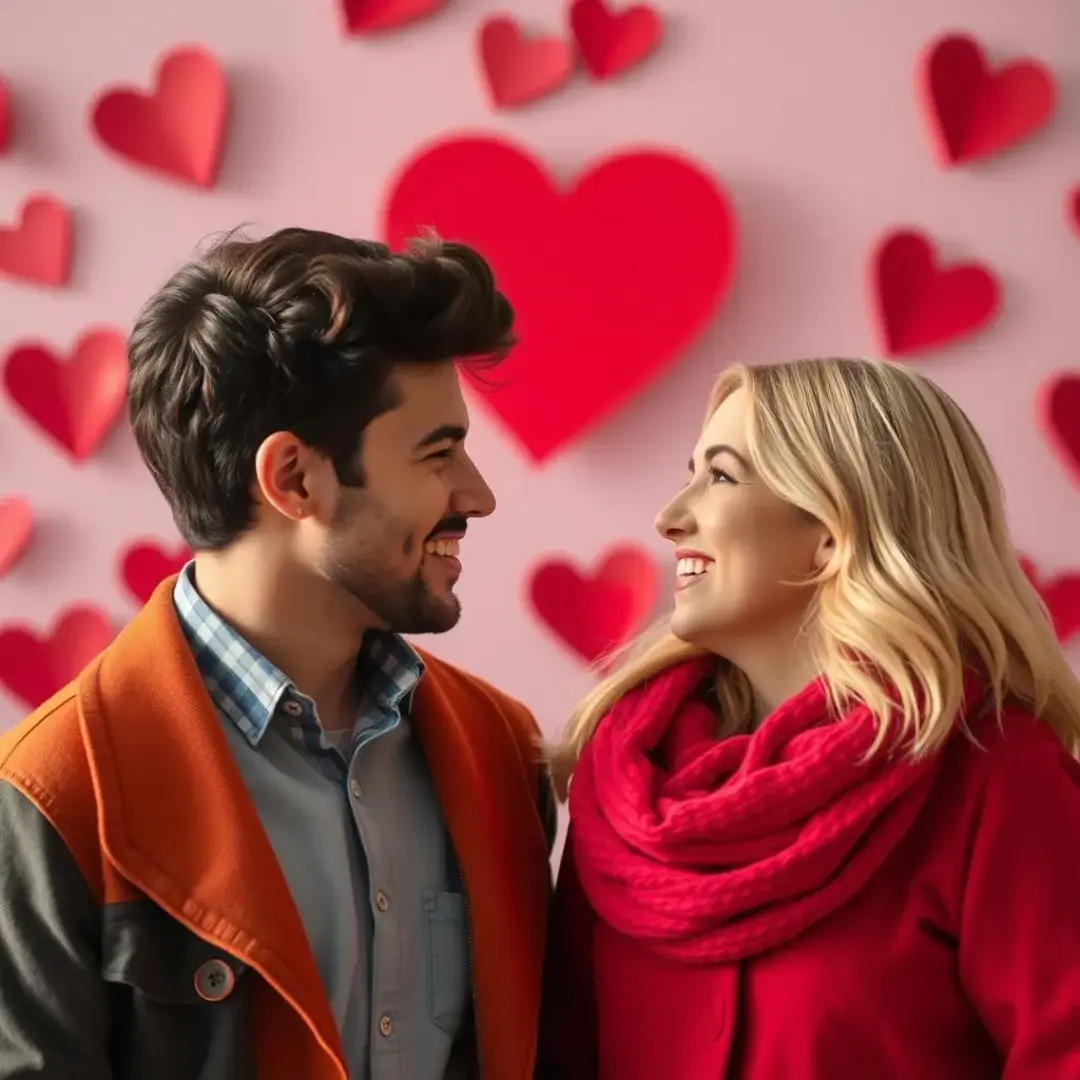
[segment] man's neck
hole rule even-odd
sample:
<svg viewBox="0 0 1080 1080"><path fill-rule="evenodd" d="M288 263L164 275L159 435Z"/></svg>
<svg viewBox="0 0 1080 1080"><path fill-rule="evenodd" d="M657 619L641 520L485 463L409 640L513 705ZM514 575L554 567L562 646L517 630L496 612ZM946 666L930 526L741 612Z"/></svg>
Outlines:
<svg viewBox="0 0 1080 1080"><path fill-rule="evenodd" d="M356 662L365 631L373 627L355 609L348 612L342 598L324 582L315 581L285 562L231 550L224 553L204 553L196 556L195 585L204 601L254 648L281 671L300 692L315 701L322 724L327 731L351 727L358 703L354 677Z"/></svg>

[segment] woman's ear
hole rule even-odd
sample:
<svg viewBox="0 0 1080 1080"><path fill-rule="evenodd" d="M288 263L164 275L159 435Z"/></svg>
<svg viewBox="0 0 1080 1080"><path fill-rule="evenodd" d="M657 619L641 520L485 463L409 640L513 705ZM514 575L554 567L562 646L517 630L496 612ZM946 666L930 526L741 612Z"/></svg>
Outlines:
<svg viewBox="0 0 1080 1080"><path fill-rule="evenodd" d="M826 529L823 533L816 549L814 557L814 568L819 574L825 571L836 555L836 546L834 538Z"/></svg>

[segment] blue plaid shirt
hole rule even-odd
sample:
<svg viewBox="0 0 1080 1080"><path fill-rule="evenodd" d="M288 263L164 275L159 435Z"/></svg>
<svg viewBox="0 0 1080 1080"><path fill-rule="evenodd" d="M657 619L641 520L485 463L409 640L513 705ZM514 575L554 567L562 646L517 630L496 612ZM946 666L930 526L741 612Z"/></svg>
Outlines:
<svg viewBox="0 0 1080 1080"><path fill-rule="evenodd" d="M190 561L179 575L174 590L174 603L182 629L211 698L219 712L238 728L250 745L256 748L273 721L281 722L291 739L330 778L345 783L348 762L322 731L314 701L298 691L288 678L219 617L200 596L193 581L194 563ZM363 745L398 726L424 670L422 661L400 636L387 631L370 631L365 635L357 662L357 676L363 695L352 734L349 758Z"/></svg>

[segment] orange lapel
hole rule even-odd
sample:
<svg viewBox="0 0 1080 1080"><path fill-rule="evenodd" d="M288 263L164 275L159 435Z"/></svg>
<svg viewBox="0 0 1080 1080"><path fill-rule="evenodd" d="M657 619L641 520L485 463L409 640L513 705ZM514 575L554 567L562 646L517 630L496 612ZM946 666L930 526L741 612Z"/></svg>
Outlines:
<svg viewBox="0 0 1080 1080"><path fill-rule="evenodd" d="M148 603L97 662L81 677L78 688L80 719L100 808L102 848L119 873L190 929L253 967L299 1012L318 1043L334 1061L341 1080L348 1080L336 1027L306 935L282 873L243 782L173 609L171 577L158 587Z"/></svg>
<svg viewBox="0 0 1080 1080"><path fill-rule="evenodd" d="M536 796L523 763L516 739L500 709L479 686L425 654L426 673L417 690L413 719L425 750L442 810L465 880L470 918L479 1040L484 1080L527 1080L533 1072L550 873L546 843L536 807Z"/></svg>

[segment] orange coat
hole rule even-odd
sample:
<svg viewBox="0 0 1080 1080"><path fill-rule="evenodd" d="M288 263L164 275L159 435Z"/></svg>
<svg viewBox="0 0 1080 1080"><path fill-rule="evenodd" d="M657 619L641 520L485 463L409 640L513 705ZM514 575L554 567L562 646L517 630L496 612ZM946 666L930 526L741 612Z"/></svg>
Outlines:
<svg viewBox="0 0 1080 1080"><path fill-rule="evenodd" d="M253 993L252 1029L258 1080L348 1080L339 1037L302 924L174 614L171 579L160 585L146 607L78 678L0 739L0 780L17 788L63 837L99 905L149 898L183 928L259 974ZM479 1051L483 1080L530 1080L533 1074L550 874L548 845L537 796L546 781L538 765L536 723L523 707L477 679L425 654L426 674L416 692L412 713L466 884Z"/></svg>

